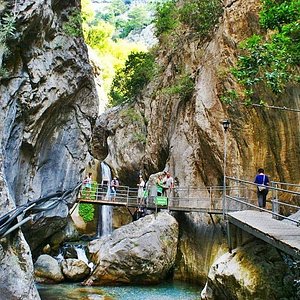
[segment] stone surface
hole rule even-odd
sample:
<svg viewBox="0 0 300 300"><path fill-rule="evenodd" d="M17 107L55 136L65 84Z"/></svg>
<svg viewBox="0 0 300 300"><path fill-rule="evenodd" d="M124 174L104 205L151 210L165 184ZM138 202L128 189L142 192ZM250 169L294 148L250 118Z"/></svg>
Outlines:
<svg viewBox="0 0 300 300"><path fill-rule="evenodd" d="M42 254L44 255L39 256L37 260L34 265L34 272L36 281L40 283L58 283L63 281L64 277L62 273L61 267L56 259L46 254Z"/></svg>
<svg viewBox="0 0 300 300"><path fill-rule="evenodd" d="M239 54L238 45L241 41L255 33L261 33L258 21L260 1L256 0L244 1L224 1L224 13L219 24L210 40L204 41L186 31L182 33L178 47L169 45L173 40L162 41L157 50L157 62L161 71L153 81L147 85L142 94L131 107L115 108L99 117L93 138L94 144L93 154L100 159L104 159L119 176L122 182L134 186L140 171L148 178L151 174L163 170L167 167L182 185L221 185L223 176L224 134L221 122L225 119L231 120L231 127L227 134L227 165L228 175L247 179L252 181L258 167L265 167L267 174L274 180L299 183L300 176L296 166L300 164L299 143L299 114L292 112L248 107L239 102L228 106L221 101L221 94L227 90L234 90L239 94L240 88L233 76L226 75L234 64ZM183 101L178 94L167 94L166 89L176 86L176 77L182 69L194 79L195 85L192 97ZM290 86L286 94L277 97L276 105L297 108L299 104L300 86ZM272 95L262 94L268 103L272 105Z"/></svg>
<svg viewBox="0 0 300 300"><path fill-rule="evenodd" d="M62 271L66 279L76 282L84 279L89 275L90 271L90 269L88 265L84 262L82 260L69 258L69 259L64 260L61 265L62 269Z"/></svg>
<svg viewBox="0 0 300 300"><path fill-rule="evenodd" d="M208 286L214 291L214 299L284 299L293 299L294 288L291 273L283 259L276 249L261 241L256 241L237 248L230 253L227 253L217 259L212 265L209 271L208 278Z"/></svg>
<svg viewBox="0 0 300 300"><path fill-rule="evenodd" d="M8 76L0 79L0 193L0 216L12 209L16 206L56 191L72 188L81 180L83 170L90 157L88 149L91 136L91 130L98 110L93 77L87 54L87 49L81 37L72 37L65 32L63 24L67 22L71 10L79 7L80 1L74 0L66 2L58 1L27 0L29 1L1 1L0 16L15 9L16 21L15 25L16 29L15 34L7 40L8 51L4 57L0 52L1 67L7 68ZM40 299L34 284L33 267L28 242L33 250L44 247L48 243L47 238L66 225L65 219L70 203L74 201L74 196L65 203L61 203L54 214L50 212L44 215L45 219L30 224L27 228L27 242L20 233L10 234L1 244L3 251L0 272L1 281L5 286L1 285L1 293L7 299Z"/></svg>
<svg viewBox="0 0 300 300"><path fill-rule="evenodd" d="M110 235L102 237L101 239L92 241L89 245L89 251L93 262L96 267L92 274L85 282L86 285L119 284L117 283L144 284L149 284L158 283L167 277L169 272L174 264L177 251L178 231L178 225L175 219L167 213L160 213L156 215L149 215L134 222L117 229Z"/></svg>

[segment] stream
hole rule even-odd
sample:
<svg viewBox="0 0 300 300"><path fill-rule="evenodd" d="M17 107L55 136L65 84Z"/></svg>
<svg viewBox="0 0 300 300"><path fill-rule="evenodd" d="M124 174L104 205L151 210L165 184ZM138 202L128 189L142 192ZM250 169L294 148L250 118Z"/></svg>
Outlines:
<svg viewBox="0 0 300 300"><path fill-rule="evenodd" d="M110 286L92 287L82 286L79 284L60 284L52 285L38 284L37 286L42 300L159 300L198 300L200 297L201 288L198 286L177 282L175 283L168 283L152 286Z"/></svg>

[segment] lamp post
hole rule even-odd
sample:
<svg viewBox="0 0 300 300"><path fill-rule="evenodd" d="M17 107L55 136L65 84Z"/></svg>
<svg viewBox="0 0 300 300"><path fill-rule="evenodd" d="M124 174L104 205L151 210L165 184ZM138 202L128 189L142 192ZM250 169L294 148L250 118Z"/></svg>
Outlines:
<svg viewBox="0 0 300 300"><path fill-rule="evenodd" d="M223 211L223 217L225 221L225 209L226 191L226 165L227 147L227 132L230 126L230 121L226 119L227 120L222 121L222 125L224 130L224 153L223 170L223 197L222 201Z"/></svg>

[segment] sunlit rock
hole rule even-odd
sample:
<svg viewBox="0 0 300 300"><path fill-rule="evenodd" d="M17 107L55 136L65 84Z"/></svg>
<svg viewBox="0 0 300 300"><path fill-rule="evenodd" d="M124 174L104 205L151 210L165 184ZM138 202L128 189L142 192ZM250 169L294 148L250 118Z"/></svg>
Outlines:
<svg viewBox="0 0 300 300"><path fill-rule="evenodd" d="M227 253L217 259L211 267L208 276L208 286L213 290L215 299L264 299L287 299L293 295L293 283L290 270L277 250L273 247L260 241L255 241L234 250L231 253Z"/></svg>
<svg viewBox="0 0 300 300"><path fill-rule="evenodd" d="M89 250L92 260L96 266L95 270L85 282L86 285L116 284L119 283L144 284L156 283L160 282L167 277L174 264L177 251L178 231L178 225L175 219L167 213L158 213L156 217L153 213L139 220L115 230L111 235L105 236L98 240L92 241L89 246Z"/></svg>
<svg viewBox="0 0 300 300"><path fill-rule="evenodd" d="M58 283L63 281L64 277L61 270L61 267L56 259L46 254L42 254L44 255L39 256L37 260L34 265L34 271L35 277L37 282L44 283Z"/></svg>
<svg viewBox="0 0 300 300"><path fill-rule="evenodd" d="M86 278L89 274L90 273L90 269L88 265L83 261L82 260L69 258L69 259L64 260L61 265L62 269L62 272L66 279L76 282Z"/></svg>

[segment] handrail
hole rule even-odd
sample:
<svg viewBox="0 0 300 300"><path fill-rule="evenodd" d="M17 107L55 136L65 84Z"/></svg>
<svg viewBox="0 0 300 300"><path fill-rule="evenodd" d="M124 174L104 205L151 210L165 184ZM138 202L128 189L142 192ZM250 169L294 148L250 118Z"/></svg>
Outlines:
<svg viewBox="0 0 300 300"><path fill-rule="evenodd" d="M236 202L238 202L246 205L261 211L263 211L276 216L282 218L286 219L295 223L296 223L298 227L300 224L300 222L296 220L290 218L274 212L263 208L260 208L257 206L241 200L230 196L226 195L226 198L228 198Z"/></svg>
<svg viewBox="0 0 300 300"><path fill-rule="evenodd" d="M254 186L258 186L260 184L253 183L255 182L239 179L234 177L230 177L226 176L226 179L232 180L238 182L249 184ZM274 187L270 186L268 186L268 189L273 190L284 192L292 194L299 195L300 197L300 192L293 191L279 188Z"/></svg>
<svg viewBox="0 0 300 300"><path fill-rule="evenodd" d="M300 189L300 184L296 184L283 182L271 181L270 180L271 183L283 185L292 186L299 187Z"/></svg>
<svg viewBox="0 0 300 300"><path fill-rule="evenodd" d="M271 200L272 204L273 202L277 204L282 204L282 205L298 209L300 209L300 206L294 205L280 201L272 199Z"/></svg>

